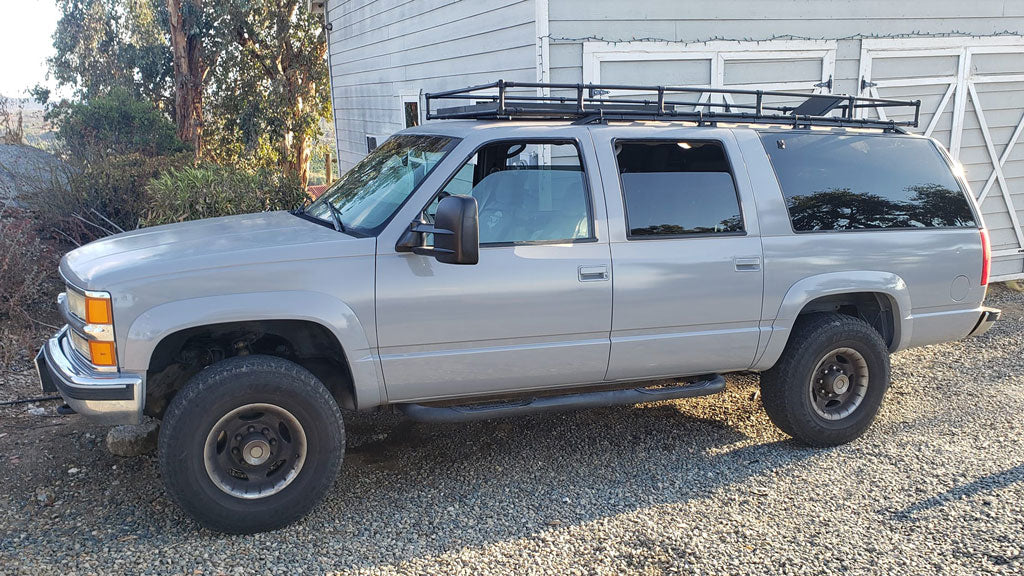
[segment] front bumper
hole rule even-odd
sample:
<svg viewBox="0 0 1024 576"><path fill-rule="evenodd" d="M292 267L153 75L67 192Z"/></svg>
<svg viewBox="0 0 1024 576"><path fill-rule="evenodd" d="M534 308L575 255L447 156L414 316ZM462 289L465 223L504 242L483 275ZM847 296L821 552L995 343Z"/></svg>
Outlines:
<svg viewBox="0 0 1024 576"><path fill-rule="evenodd" d="M985 333L998 321L1001 315L1001 310L988 307L984 307L977 323L973 330L969 333L969 337L977 336Z"/></svg>
<svg viewBox="0 0 1024 576"><path fill-rule="evenodd" d="M143 379L139 375L120 373L98 372L81 361L71 347L68 337L67 326L46 342L34 359L43 392L58 392L72 409L93 421L106 424L135 424L140 421L143 403Z"/></svg>

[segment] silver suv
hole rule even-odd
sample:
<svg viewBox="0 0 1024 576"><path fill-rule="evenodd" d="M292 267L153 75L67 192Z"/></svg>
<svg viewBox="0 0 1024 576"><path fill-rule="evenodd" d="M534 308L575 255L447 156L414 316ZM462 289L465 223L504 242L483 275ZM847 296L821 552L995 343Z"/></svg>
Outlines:
<svg viewBox="0 0 1024 576"><path fill-rule="evenodd" d="M80 415L105 423L135 423L144 413L163 420L158 457L168 494L203 525L231 533L277 528L304 516L328 491L342 462L345 440L341 409L365 411L390 407L415 420L445 422L691 397L722 391L725 372L760 371L763 404L774 424L803 443L825 447L855 440L873 422L889 383L891 352L983 333L1000 312L983 306L990 262L987 235L966 183L936 141L903 133L900 122L864 120L863 109L902 106L916 113L916 103L801 94L799 106L768 103L798 95L738 90L727 109L678 100L697 90L653 88L649 99L589 96L602 87L545 86L570 96L517 96L515 84L497 84L428 96L427 105L443 99L472 101L430 113L433 118L457 118L399 132L367 156L316 201L301 210L228 217L142 229L98 241L68 253L59 266L68 288L59 298L67 325L41 349L36 361L44 391L58 391Z"/></svg>

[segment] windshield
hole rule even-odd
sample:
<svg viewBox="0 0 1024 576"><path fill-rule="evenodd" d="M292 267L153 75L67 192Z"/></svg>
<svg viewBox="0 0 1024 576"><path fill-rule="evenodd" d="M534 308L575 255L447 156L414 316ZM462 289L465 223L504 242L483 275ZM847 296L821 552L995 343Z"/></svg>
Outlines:
<svg viewBox="0 0 1024 576"><path fill-rule="evenodd" d="M454 146L458 139L448 137L427 135L399 135L389 139L353 167L306 209L304 213L332 223L331 207L326 203L333 205L344 229L373 235L385 224L432 170Z"/></svg>

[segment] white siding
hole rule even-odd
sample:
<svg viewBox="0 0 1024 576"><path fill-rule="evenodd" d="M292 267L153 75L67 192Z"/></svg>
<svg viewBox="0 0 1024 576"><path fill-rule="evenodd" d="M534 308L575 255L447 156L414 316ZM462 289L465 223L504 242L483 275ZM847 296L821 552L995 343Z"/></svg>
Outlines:
<svg viewBox="0 0 1024 576"><path fill-rule="evenodd" d="M582 80L582 43L586 39L620 42L643 40L690 43L719 39L760 40L783 37L837 40L834 93L858 93L860 38L873 36L962 34L989 35L1009 30L1024 33L1024 3L1019 0L899 0L811 0L798 2L754 0L712 1L686 1L668 0L624 2L620 0L549 0L552 82L578 82Z"/></svg>
<svg viewBox="0 0 1024 576"><path fill-rule="evenodd" d="M494 81L499 78L518 81L536 81L534 0L349 0L328 2L327 20L331 23L330 56L332 71L332 90L341 170L347 170L366 153L366 135L384 137L404 127L400 95Z"/></svg>
<svg viewBox="0 0 1024 576"><path fill-rule="evenodd" d="M786 82L789 89L814 90L813 85L831 73L834 93L861 94L862 39L982 36L1024 33L1024 0L796 0L633 0L329 0L327 17L332 24L331 45L333 91L341 165L347 169L366 152L365 135L386 136L402 127L401 94L435 91L497 80L535 81L546 72L551 83L577 83L585 80L584 45L658 45L665 47L723 46L734 40L752 46L811 40L826 43L827 55L776 60L718 59L719 79L711 78L710 60L606 61L596 64L603 81L672 84L718 84L729 86ZM983 208L996 248L1004 251L992 270L998 277L1024 276L1024 258L1010 254L1022 244L1010 215L1024 219L1024 135L1003 164L1003 177L985 197ZM955 102L951 92L948 104L932 125L932 135L947 145L963 136L956 148L973 186L982 188L993 171L990 148L984 140L971 95ZM996 154L1001 156L1024 112L1024 82L979 84L977 89ZM936 77L956 72L956 56L940 55L906 59L883 59L873 63L872 81ZM937 83L886 88L885 96L923 99L922 130L933 123L931 113L947 95L947 85ZM1024 68L1024 57L1020 54L988 54L971 61L972 74L1009 74ZM955 131L954 109L962 110L963 131ZM548 25L535 23L547 5ZM550 37L538 41L538 31L547 28ZM1013 214L1006 204L1006 195L1017 205ZM1002 193L1002 180L1010 192Z"/></svg>

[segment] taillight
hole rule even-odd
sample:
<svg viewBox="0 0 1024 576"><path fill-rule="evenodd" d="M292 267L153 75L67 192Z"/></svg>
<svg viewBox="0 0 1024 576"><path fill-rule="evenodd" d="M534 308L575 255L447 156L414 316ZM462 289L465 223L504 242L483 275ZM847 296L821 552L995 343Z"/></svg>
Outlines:
<svg viewBox="0 0 1024 576"><path fill-rule="evenodd" d="M989 281L991 254L991 250L989 236L987 229L980 229L983 254L983 258L981 278L981 285L986 286Z"/></svg>

